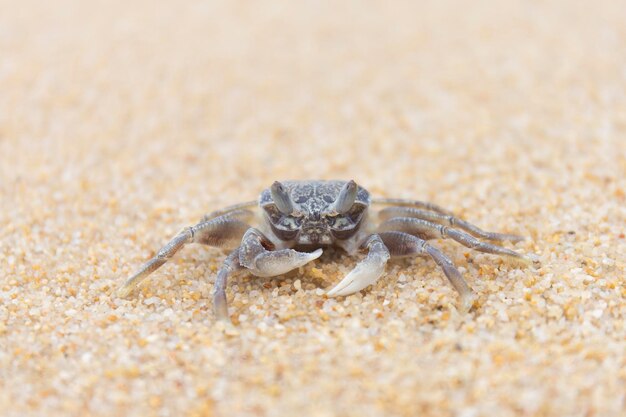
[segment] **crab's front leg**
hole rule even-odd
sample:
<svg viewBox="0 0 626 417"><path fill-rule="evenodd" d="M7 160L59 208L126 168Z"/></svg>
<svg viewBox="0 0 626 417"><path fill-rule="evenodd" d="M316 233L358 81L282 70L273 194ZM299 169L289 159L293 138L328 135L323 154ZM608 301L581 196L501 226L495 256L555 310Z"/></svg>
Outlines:
<svg viewBox="0 0 626 417"><path fill-rule="evenodd" d="M242 268L239 259L240 248L238 248L228 256L218 271L214 286L213 305L215 315L217 319L229 322L230 321L228 313L227 302L225 290L227 285L228 278L233 272Z"/></svg>
<svg viewBox="0 0 626 417"><path fill-rule="evenodd" d="M275 246L260 230L253 228L249 228L242 238L240 247L232 253L228 257L218 272L214 293L214 310L217 319L229 321L225 291L228 277L235 270L244 268L254 275L261 277L271 277L283 274L300 267L322 255L322 249L318 249L310 253L302 252L291 249L276 250Z"/></svg>
<svg viewBox="0 0 626 417"><path fill-rule="evenodd" d="M239 249L239 261L242 266L246 268L254 275L261 277L270 277L280 275L302 266L311 261L320 257L323 251L319 249L309 253L288 249L275 250L275 246L260 230L253 228L249 228L243 237L241 245Z"/></svg>

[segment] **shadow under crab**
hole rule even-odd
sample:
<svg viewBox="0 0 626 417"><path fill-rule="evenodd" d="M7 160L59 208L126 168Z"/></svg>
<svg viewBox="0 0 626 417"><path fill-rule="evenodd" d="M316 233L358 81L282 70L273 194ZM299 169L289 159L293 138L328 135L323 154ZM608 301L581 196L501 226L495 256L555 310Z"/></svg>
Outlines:
<svg viewBox="0 0 626 417"><path fill-rule="evenodd" d="M217 274L214 290L214 310L217 318L229 321L225 289L228 278L235 270L246 270L258 277L270 277L280 275L304 265L320 256L325 247L339 247L351 255L363 249L367 254L346 277L329 291L327 296L345 296L359 291L374 283L383 275L387 261L392 257L429 256L437 263L460 296L459 310L466 313L471 307L476 296L451 260L428 240L442 238L449 238L476 251L506 256L527 264L532 263L528 257L506 248L485 241L521 241L521 236L487 232L453 215L445 209L431 203L401 199L372 199L368 191L353 181L325 181L317 180L276 182L262 192L258 200L234 205L207 215L196 225L183 229L118 290L118 296L127 296L146 277L168 261L172 256L188 243L198 243L229 250L229 254ZM373 205L384 206L380 211L372 212Z"/></svg>

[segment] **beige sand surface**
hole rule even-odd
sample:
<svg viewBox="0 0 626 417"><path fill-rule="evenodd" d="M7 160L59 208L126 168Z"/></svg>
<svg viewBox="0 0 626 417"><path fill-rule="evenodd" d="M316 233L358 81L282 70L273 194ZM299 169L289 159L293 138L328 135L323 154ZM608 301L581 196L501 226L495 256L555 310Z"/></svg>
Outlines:
<svg viewBox="0 0 626 417"><path fill-rule="evenodd" d="M0 414L4 416L212 416L615 416L626 415L626 8L623 1L417 2L299 2L3 1L0 7ZM480 297L472 313L460 317L454 307L458 296L429 259L392 262L387 275L371 289L346 298L327 299L322 290L339 281L357 260L332 251L305 268L275 279L236 278L227 292L239 335L227 335L214 322L210 299L215 272L225 256L216 249L190 245L135 295L125 301L112 295L121 282L177 231L219 207L253 198L276 178L354 178L377 196L415 197L442 204L486 229L525 234L531 239L508 247L540 256L541 266L529 269L446 242L437 242L454 260Z"/></svg>

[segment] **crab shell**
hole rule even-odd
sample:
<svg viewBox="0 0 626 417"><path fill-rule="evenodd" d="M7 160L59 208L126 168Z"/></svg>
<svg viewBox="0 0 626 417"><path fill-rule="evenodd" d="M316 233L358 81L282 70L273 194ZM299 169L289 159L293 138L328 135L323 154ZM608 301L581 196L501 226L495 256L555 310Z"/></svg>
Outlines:
<svg viewBox="0 0 626 417"><path fill-rule="evenodd" d="M292 213L288 214L281 212L273 198L270 188L264 189L260 195L258 204L263 210L264 215L272 235L278 243L290 243L290 246L327 246L349 240L357 235L367 218L367 212L371 202L369 193L365 188L357 186L356 197L351 207L345 213L337 213L333 207L338 198L341 191L346 185L347 181L327 180L315 180L311 181L289 181L281 182L292 203L294 209Z"/></svg>

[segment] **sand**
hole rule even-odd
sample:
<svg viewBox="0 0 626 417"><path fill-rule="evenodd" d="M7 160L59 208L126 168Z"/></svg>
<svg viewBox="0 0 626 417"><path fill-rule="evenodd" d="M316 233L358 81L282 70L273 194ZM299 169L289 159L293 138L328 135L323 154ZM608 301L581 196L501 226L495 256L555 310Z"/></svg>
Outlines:
<svg viewBox="0 0 626 417"><path fill-rule="evenodd" d="M35 2L28 0L0 4L0 414L4 416L609 416L626 415L626 9L622 1L486 2L220 2L77 1ZM433 242L449 254L478 295L474 310L464 316L456 312L457 295L433 262L423 258L391 262L383 279L366 291L333 300L323 294L360 260L332 250L310 265L275 279L235 278L227 290L235 332L214 323L211 299L214 276L225 255L219 250L191 244L152 277L137 293L125 300L114 296L119 285L173 235L208 212L255 197L276 179L353 178L376 195L430 200L489 230L524 234L529 240L506 247L538 255L541 265L528 268L445 241Z"/></svg>

